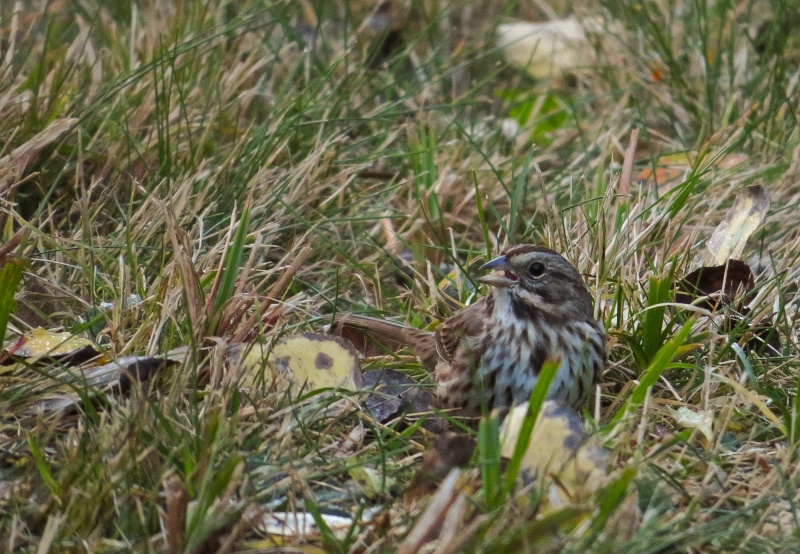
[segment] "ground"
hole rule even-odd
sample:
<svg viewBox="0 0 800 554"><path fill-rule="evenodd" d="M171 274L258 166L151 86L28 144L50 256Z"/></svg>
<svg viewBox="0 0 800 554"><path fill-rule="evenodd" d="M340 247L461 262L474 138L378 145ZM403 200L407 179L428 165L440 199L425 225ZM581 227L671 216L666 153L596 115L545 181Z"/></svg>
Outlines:
<svg viewBox="0 0 800 554"><path fill-rule="evenodd" d="M610 456L607 480L591 497L557 506L535 486L497 487L487 466L498 461L496 437L485 431L467 469L453 473L450 532L420 539L422 551L800 552L797 400L800 161L799 103L800 15L793 0L589 0L573 3L410 0L376 4L367 0L35 1L0 5L0 214L3 232L0 320L11 353L23 332L39 326L86 339L106 362L126 356L156 357L180 348L180 362L164 363L146 383L103 389L74 377L69 362L23 363L9 353L0 372L0 549L16 552L408 551L436 490L410 495L435 436L406 421L374 422L351 393L273 392L253 377L254 368L225 361L232 344L258 345L266 353L280 337L323 329L337 312L365 313L428 328L483 292L471 279L480 264L507 243L542 243L562 253L583 273L609 337L609 363L582 425ZM709 305L678 306L673 292L685 276L729 258L711 238L722 222L736 220L716 236L752 271L752 290L712 312ZM580 30L578 42L557 46L556 56L510 53L499 24L559 20ZM281 511L343 517L349 530L280 538L257 523ZM363 371L398 370L425 384L426 377L412 357L399 353L366 359ZM744 213L730 209L754 196Z"/></svg>

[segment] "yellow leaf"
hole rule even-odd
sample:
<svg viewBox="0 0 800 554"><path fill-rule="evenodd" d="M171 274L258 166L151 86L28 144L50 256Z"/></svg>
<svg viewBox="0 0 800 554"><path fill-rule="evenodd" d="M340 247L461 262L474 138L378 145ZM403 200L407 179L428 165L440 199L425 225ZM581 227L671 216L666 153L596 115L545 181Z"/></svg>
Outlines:
<svg viewBox="0 0 800 554"><path fill-rule="evenodd" d="M30 359L39 359L45 357L55 357L68 355L85 348L93 348L93 343L88 339L76 336L69 332L61 332L61 333L49 331L42 328L36 328L26 335L24 342L21 346L13 350L12 354L19 357Z"/></svg>
<svg viewBox="0 0 800 554"><path fill-rule="evenodd" d="M265 356L265 348L254 344L238 362L245 375L239 385L246 388L263 385L265 389L286 390L290 384L294 385L293 390L299 391L301 386L305 391L326 388L343 388L349 390L359 390L362 385L360 364L357 353L350 343L339 337L314 333L303 333L285 337L276 344L269 356Z"/></svg>
<svg viewBox="0 0 800 554"><path fill-rule="evenodd" d="M550 503L555 507L590 497L605 483L609 456L597 439L586 435L581 420L577 413L559 402L546 401L543 405L522 460L520 474L524 482L535 482L548 486ZM501 426L501 454L509 459L513 454L527 410L527 403L513 408Z"/></svg>

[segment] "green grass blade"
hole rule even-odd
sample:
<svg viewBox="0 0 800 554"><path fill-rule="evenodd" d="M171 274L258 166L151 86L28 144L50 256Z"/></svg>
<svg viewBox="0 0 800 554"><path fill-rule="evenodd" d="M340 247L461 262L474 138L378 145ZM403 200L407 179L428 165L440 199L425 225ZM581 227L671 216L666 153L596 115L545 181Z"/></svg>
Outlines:
<svg viewBox="0 0 800 554"><path fill-rule="evenodd" d="M694 317L685 323L676 334L659 349L648 367L639 378L639 382L634 388L630 396L625 403L612 418L612 422L617 422L637 408L642 405L647 394L648 389L654 385L664 370L668 367L679 347L683 345L690 333L695 322Z"/></svg>
<svg viewBox="0 0 800 554"><path fill-rule="evenodd" d="M478 217L486 248L487 256L490 260L492 257L492 245L489 230L486 221L485 214L477 177L477 173L473 172L473 182L475 190L476 206L478 214Z"/></svg>
<svg viewBox="0 0 800 554"><path fill-rule="evenodd" d="M52 495L58 499L62 493L61 487L53 478L50 465L45 457L43 450L36 440L28 433L26 433L27 443L36 467L39 474Z"/></svg>
<svg viewBox="0 0 800 554"><path fill-rule="evenodd" d="M478 432L478 449L479 463L482 479L482 488L487 509L491 511L497 508L503 502L503 491L501 487L501 456L499 438L499 418L495 415L487 415L481 419Z"/></svg>
<svg viewBox="0 0 800 554"><path fill-rule="evenodd" d="M591 527L593 534L602 532L609 519L615 512L626 498L626 494L630 485L637 473L636 467L626 467L619 476L610 483L604 487L601 493L597 495L599 499L598 511L592 523Z"/></svg>
<svg viewBox="0 0 800 554"><path fill-rule="evenodd" d="M233 295L235 291L240 269L243 264L244 256L244 248L250 221L250 208L248 203L240 216L237 228L233 240L225 254L224 266L222 270L223 274L221 280L219 289L214 302L214 309L216 313Z"/></svg>
<svg viewBox="0 0 800 554"><path fill-rule="evenodd" d="M19 259L7 259L0 270L0 345L4 342L8 323L16 305L15 297L17 289L24 271L27 266L27 262Z"/></svg>
<svg viewBox="0 0 800 554"><path fill-rule="evenodd" d="M552 382L560 366L561 360L547 359L543 365L529 398L527 411L521 426L518 438L514 448L514 452L506 469L503 491L505 495L509 495L513 491L521 466L522 460L529 445L531 435L542 406L546 398Z"/></svg>
<svg viewBox="0 0 800 554"><path fill-rule="evenodd" d="M312 516L316 525L319 529L323 544L328 552L346 552L332 530L323 517L316 502L307 496L304 503L305 507Z"/></svg>
<svg viewBox="0 0 800 554"><path fill-rule="evenodd" d="M509 530L508 534L500 540L498 544L490 545L485 552L496 554L504 554L512 552L536 552L530 548L541 542L547 542L560 532L576 525L586 518L589 512L586 508L575 506L568 506L547 514L523 525L519 525Z"/></svg>
<svg viewBox="0 0 800 554"><path fill-rule="evenodd" d="M665 303L669 301L672 287L672 276L665 278L650 278L647 302L647 307L642 325L642 349L648 363L653 360L655 355L664 344L665 335L664 322L664 317L666 309Z"/></svg>

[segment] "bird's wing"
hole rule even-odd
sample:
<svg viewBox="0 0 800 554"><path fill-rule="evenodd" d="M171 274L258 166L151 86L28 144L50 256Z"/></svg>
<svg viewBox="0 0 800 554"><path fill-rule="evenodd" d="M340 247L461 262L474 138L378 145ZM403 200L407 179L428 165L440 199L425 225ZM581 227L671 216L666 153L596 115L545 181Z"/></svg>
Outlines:
<svg viewBox="0 0 800 554"><path fill-rule="evenodd" d="M338 317L329 331L350 341L363 356L374 356L395 353L403 348L409 348L419 359L423 367L432 373L440 359L437 350L433 333L393 322L356 314L345 314Z"/></svg>
<svg viewBox="0 0 800 554"><path fill-rule="evenodd" d="M449 363L454 361L465 339L477 337L483 333L487 321L491 313L491 296L480 299L475 303L457 312L438 326L436 332L437 351L441 357Z"/></svg>

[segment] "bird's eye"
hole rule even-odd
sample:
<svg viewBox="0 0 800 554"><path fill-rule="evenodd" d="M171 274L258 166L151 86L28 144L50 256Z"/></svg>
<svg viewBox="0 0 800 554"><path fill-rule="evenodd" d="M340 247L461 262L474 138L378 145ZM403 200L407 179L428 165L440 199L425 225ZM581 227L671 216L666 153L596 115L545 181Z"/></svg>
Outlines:
<svg viewBox="0 0 800 554"><path fill-rule="evenodd" d="M541 277L545 271L545 267L543 263L537 262L533 262L528 269L529 273L532 277L537 278Z"/></svg>

